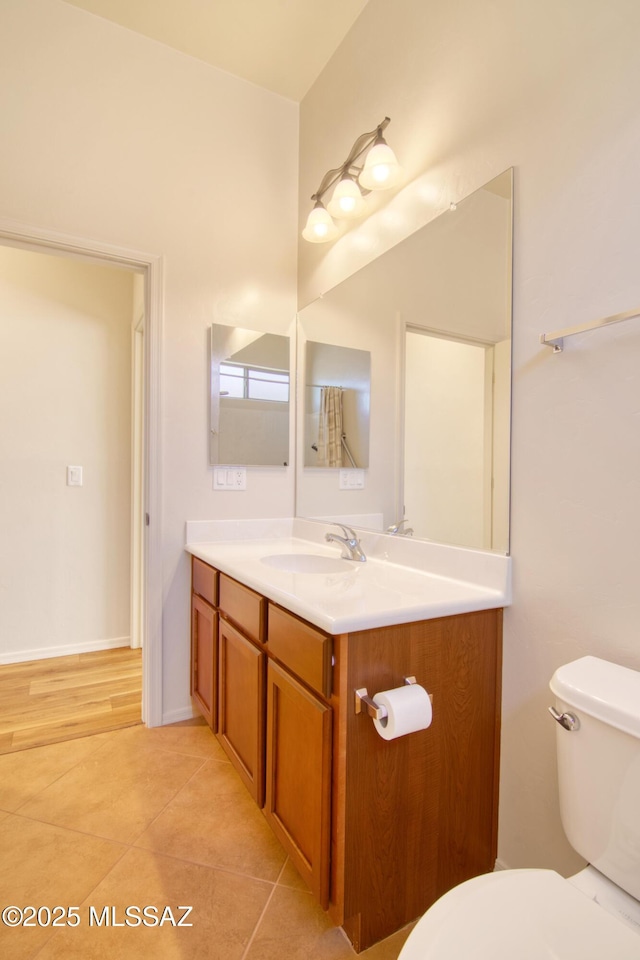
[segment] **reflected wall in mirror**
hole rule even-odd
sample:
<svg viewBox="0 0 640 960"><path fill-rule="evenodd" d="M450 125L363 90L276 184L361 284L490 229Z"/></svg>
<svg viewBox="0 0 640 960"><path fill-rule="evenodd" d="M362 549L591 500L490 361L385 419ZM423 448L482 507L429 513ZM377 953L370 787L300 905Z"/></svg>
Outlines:
<svg viewBox="0 0 640 960"><path fill-rule="evenodd" d="M508 392L510 364L509 340L494 344L439 337L426 330L408 327L405 332L404 472L404 508L414 535L442 542L506 552L508 544L508 497L504 496L509 473L509 441L508 418L502 416L505 386Z"/></svg>
<svg viewBox="0 0 640 960"><path fill-rule="evenodd" d="M211 464L286 466L289 460L290 379L290 349L288 337L218 324L212 324L210 334L210 459Z"/></svg>
<svg viewBox="0 0 640 960"><path fill-rule="evenodd" d="M344 467L361 468L368 467L369 451L370 352L362 350L309 341L306 345L304 414L305 420L304 467L337 468Z"/></svg>
<svg viewBox="0 0 640 960"><path fill-rule="evenodd" d="M298 437L296 514L311 518L342 518L383 531L407 521L397 532L435 541L505 553L509 550L509 510L512 211L512 170L508 170L347 279L298 313L300 340L321 339L339 345L371 352L370 455L364 490L339 490L330 475L306 469L302 437Z"/></svg>

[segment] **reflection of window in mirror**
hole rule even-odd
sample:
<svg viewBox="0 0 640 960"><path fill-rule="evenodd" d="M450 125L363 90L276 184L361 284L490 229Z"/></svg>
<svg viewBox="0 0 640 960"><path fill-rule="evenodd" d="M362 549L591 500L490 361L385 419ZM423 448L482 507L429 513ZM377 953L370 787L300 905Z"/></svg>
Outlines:
<svg viewBox="0 0 640 960"><path fill-rule="evenodd" d="M220 396L289 403L289 375L288 371L281 372L274 370L256 368L238 364L226 363L220 363Z"/></svg>
<svg viewBox="0 0 640 960"><path fill-rule="evenodd" d="M211 328L211 391L210 462L216 464L267 466L287 466L289 462L290 376L290 342L289 337L215 324Z"/></svg>

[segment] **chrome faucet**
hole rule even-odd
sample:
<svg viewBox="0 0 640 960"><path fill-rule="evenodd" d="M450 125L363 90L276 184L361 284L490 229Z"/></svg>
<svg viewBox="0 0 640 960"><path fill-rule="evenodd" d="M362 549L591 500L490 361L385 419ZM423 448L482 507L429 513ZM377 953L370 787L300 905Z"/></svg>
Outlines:
<svg viewBox="0 0 640 960"><path fill-rule="evenodd" d="M409 528L402 530L403 525L409 522L405 519L403 519L393 524L387 528L386 532L392 535L412 536L414 532L412 528Z"/></svg>
<svg viewBox="0 0 640 960"><path fill-rule="evenodd" d="M341 544L343 549L342 558L356 561L365 562L366 557L362 550L360 543L354 530L340 523L334 524L339 527L344 532L344 537L338 535L334 533L328 533L324 535L327 542L336 542Z"/></svg>

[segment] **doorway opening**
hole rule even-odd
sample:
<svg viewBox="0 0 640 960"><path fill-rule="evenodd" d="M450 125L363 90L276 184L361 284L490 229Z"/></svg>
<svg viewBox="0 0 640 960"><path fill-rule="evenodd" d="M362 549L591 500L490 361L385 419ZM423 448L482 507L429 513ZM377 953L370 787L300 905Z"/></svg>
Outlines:
<svg viewBox="0 0 640 960"><path fill-rule="evenodd" d="M156 604L161 588L159 545L159 352L161 265L160 258L30 231L3 229L0 223L0 255L10 262L4 272L4 319L0 313L0 331L13 358L11 376L4 378L4 406L13 448L0 456L0 467L15 489L10 522L13 542L4 584L13 596L0 631L0 665L30 661L34 671L63 664L64 657L103 660L105 670L110 650L123 662L125 647L144 661L138 719L151 726L162 723L160 610ZM118 704L133 696L125 681ZM124 669L131 677L134 669L129 662Z"/></svg>
<svg viewBox="0 0 640 960"><path fill-rule="evenodd" d="M508 473L508 425L502 415L504 389L509 376L509 343L489 343L445 335L423 328L408 325L405 330L404 371L404 446L402 498L404 513L417 535L434 541L487 550L507 551L507 512L505 508L504 487Z"/></svg>

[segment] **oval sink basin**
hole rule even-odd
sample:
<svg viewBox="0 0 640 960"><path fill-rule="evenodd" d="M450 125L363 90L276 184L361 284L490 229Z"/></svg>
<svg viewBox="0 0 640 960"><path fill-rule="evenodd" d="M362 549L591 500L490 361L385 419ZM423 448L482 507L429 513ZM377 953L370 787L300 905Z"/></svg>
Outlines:
<svg viewBox="0 0 640 960"><path fill-rule="evenodd" d="M342 559L322 555L290 553L272 555L261 558L261 562L276 569L292 573L307 573L324 574L342 572L349 570L348 561Z"/></svg>

